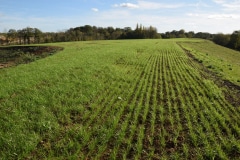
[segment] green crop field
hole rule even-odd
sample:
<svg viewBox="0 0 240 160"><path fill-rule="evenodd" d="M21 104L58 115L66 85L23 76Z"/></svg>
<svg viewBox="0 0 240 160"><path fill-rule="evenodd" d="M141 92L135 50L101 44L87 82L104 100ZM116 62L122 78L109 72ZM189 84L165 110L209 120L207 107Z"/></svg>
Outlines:
<svg viewBox="0 0 240 160"><path fill-rule="evenodd" d="M0 159L133 159L240 159L240 108L238 96L239 90L240 53L220 47L207 41L196 39L172 39L170 40L135 40L56 43L50 45L63 47L64 50L46 58L38 60L28 64L24 64L0 70ZM227 80L231 86L218 85L221 81Z"/></svg>
<svg viewBox="0 0 240 160"><path fill-rule="evenodd" d="M218 75L223 78L231 81L231 82L240 86L240 70L239 72L240 66L240 52L238 51L234 51L230 49L217 45L212 42L208 41L204 41L200 43L189 42L183 43L185 42L181 42L179 43L187 49L190 50L193 55L202 63L209 69L213 71Z"/></svg>

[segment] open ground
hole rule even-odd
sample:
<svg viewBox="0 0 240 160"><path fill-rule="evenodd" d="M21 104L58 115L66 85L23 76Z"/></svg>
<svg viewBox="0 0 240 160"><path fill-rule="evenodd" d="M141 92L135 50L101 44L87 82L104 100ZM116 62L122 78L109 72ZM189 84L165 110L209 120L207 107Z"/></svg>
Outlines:
<svg viewBox="0 0 240 160"><path fill-rule="evenodd" d="M239 74L240 66L240 53L235 51L218 46L209 41L197 39L173 39L169 40L137 40L95 41L60 43L49 44L62 47L65 49L53 55L30 63L6 68L0 70L0 156L4 159L52 159L56 158L63 159L238 159L240 155L240 120L239 90L240 78Z"/></svg>

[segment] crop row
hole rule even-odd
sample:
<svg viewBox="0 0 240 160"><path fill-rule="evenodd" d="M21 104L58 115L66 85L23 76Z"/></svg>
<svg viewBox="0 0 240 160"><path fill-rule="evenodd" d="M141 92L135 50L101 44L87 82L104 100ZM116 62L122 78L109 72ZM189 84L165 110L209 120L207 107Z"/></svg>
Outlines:
<svg viewBox="0 0 240 160"><path fill-rule="evenodd" d="M158 49L143 52L141 59L134 64L126 61L114 64L125 71L126 75L119 79L106 81L106 87L92 102L87 103L83 115L73 114L73 119L77 120L75 125L79 125L78 138L74 143L80 144L76 152L78 157L83 158L90 158L105 159L109 158L118 159L150 159L171 158L175 159L184 158L221 158L225 159L232 158L238 158L240 150L239 110L231 106L224 98L220 90L212 81L202 78L200 72L199 68L175 43L157 46Z"/></svg>
<svg viewBox="0 0 240 160"><path fill-rule="evenodd" d="M40 141L33 150L34 142L31 149L24 151L26 156L22 157L40 159L57 157L61 159L68 157L74 159L215 159L237 159L240 155L240 126L239 115L240 109L231 105L224 97L221 90L213 81L204 78L205 73L198 64L189 57L174 41L139 41L135 42L127 41L131 44L121 41L117 41L108 46L100 43L83 46L74 42L75 47L80 47L80 51L66 47L65 51L70 55L75 54L73 59L66 54L58 55L64 57L59 62L63 67L63 71L57 70L54 81L50 79L43 80L32 87L31 94L27 92L15 94L11 100L6 100L4 107L10 106L10 102L17 102L16 106L22 106L22 113L26 114L27 125L34 126L33 130L40 135L34 134ZM10 141L4 139L3 142L10 143L5 149L11 148ZM90 90L95 86L100 88ZM22 130L28 128L28 126L24 126ZM64 77L58 80L57 76ZM87 94L90 98L84 98ZM56 63L56 68L60 68ZM55 62L53 57L51 61ZM39 126L34 123L38 122Z"/></svg>

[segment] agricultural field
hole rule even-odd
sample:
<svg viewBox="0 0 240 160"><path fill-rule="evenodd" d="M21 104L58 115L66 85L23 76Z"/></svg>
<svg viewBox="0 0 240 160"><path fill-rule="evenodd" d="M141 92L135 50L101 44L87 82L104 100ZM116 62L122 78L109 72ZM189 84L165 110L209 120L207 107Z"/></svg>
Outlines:
<svg viewBox="0 0 240 160"><path fill-rule="evenodd" d="M180 42L181 46L190 51L195 57L198 62L202 63L210 70L216 73L216 74L224 79L228 80L237 85L240 86L240 74L239 70L240 66L240 52L238 51L234 51L230 49L217 45L210 41L204 41L200 43L189 42L183 43L185 42Z"/></svg>
<svg viewBox="0 0 240 160"><path fill-rule="evenodd" d="M238 99L234 98L230 100L226 93L232 93L233 97L238 95L239 91L237 87L239 76L236 72L230 74L223 69L220 76L204 62L217 59L221 59L222 64L230 64L229 57L239 63L240 59L236 52L228 50L225 55L217 45L212 44L207 48L209 42L197 39L173 39L169 40L133 40L111 41L99 41L56 43L50 45L63 47L64 50L46 58L29 63L0 70L0 157L4 159L240 159L240 107ZM233 89L218 84L216 79L228 79L233 85ZM240 66L231 62L232 71L240 71ZM201 53L206 54L210 55L205 59L201 59ZM216 48L222 58L217 57ZM218 66L217 62L211 65ZM203 50L198 49L203 45Z"/></svg>

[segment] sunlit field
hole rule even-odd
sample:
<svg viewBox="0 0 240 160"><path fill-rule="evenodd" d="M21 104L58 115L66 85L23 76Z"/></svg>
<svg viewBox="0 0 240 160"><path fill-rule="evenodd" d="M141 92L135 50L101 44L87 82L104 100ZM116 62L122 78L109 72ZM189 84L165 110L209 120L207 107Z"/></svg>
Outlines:
<svg viewBox="0 0 240 160"><path fill-rule="evenodd" d="M238 159L240 155L240 107L238 98L240 79L240 53L232 50L222 48L208 41L196 39L173 39L169 40L127 40L74 42L49 44L51 45L63 47L63 50L45 58L26 64L0 69L0 159ZM219 84L223 81L227 81L232 87Z"/></svg>

